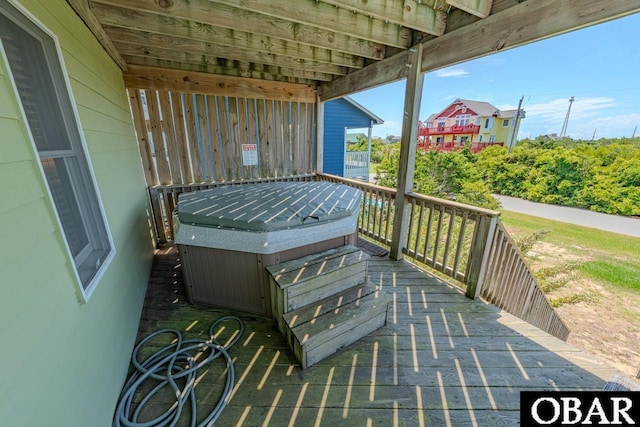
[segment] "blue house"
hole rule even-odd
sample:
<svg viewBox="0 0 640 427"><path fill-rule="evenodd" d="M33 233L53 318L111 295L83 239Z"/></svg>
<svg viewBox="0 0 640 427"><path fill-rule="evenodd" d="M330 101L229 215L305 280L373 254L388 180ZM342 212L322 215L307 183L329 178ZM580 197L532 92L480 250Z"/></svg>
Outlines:
<svg viewBox="0 0 640 427"><path fill-rule="evenodd" d="M323 171L327 173L352 178L368 180L372 129L374 124L382 124L383 120L349 97L344 97L324 103L324 137ZM367 129L368 147L367 151L358 152L352 151L347 152L347 133L353 129Z"/></svg>

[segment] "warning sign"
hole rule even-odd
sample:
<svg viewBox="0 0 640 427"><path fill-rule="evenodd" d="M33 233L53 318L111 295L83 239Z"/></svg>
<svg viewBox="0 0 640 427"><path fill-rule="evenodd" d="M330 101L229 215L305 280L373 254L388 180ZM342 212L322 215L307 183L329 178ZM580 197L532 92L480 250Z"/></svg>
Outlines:
<svg viewBox="0 0 640 427"><path fill-rule="evenodd" d="M258 166L258 159L257 144L242 144L242 156L243 166Z"/></svg>

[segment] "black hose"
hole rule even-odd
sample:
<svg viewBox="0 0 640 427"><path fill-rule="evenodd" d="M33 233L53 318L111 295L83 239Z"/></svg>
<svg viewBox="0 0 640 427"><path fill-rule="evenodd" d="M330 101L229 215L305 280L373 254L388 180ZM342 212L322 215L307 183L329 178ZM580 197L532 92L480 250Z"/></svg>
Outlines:
<svg viewBox="0 0 640 427"><path fill-rule="evenodd" d="M209 340L183 340L181 332L173 329L163 329L150 334L137 344L132 355L132 364L136 369L124 385L114 417L114 427L149 427L174 426L180 418L184 404L191 403L191 426L196 427L197 419L197 409L195 391L195 380L199 369L221 356L225 359L227 370L225 386L218 401L213 409L197 426L211 426L217 419L228 403L234 384L234 367L227 350L235 344L244 332L244 324L240 318L233 316L225 316L215 321L209 328ZM145 405L150 402L157 393L166 386L170 386L177 400L170 408L154 419L142 422L138 419ZM148 341L162 334L173 334L177 337L173 343L161 348L142 362L138 358L139 351ZM225 346L217 342L214 336L215 327L228 319L239 323L239 333ZM143 383L150 379L160 381L138 404L132 413L132 403L137 390ZM191 351L204 354L208 351L208 357L196 364L196 357ZM185 385L181 388L175 381L180 379Z"/></svg>

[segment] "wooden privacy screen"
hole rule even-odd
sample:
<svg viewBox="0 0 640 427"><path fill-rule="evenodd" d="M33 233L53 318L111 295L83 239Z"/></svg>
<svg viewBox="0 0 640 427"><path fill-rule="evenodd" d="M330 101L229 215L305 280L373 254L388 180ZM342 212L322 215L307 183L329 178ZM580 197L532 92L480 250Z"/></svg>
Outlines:
<svg viewBox="0 0 640 427"><path fill-rule="evenodd" d="M247 180L288 176L311 173L315 168L315 103L196 94L185 92L128 88L128 92L146 178L148 186Z"/></svg>

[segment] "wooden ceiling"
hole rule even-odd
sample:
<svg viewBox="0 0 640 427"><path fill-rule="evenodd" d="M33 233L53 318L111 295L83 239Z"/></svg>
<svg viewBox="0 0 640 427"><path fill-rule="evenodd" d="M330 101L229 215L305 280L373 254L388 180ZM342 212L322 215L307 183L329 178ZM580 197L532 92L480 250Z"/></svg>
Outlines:
<svg viewBox="0 0 640 427"><path fill-rule="evenodd" d="M406 50L421 46L424 59L423 71L428 71L571 30L640 11L640 0L439 0L67 0L122 69L130 73L144 72L148 67L303 84L319 87L323 98L327 99L406 77Z"/></svg>

